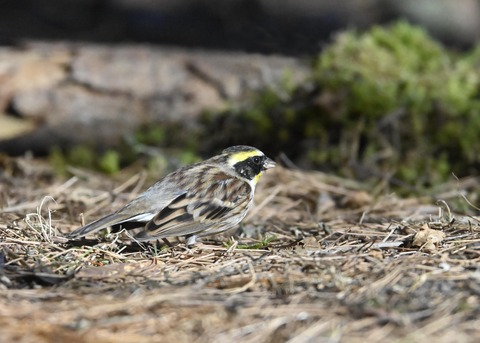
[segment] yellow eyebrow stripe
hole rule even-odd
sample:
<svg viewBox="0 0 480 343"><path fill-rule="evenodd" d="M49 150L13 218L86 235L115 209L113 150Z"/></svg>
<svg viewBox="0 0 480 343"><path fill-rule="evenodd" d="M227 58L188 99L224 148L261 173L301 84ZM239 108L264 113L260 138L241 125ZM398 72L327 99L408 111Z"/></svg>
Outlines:
<svg viewBox="0 0 480 343"><path fill-rule="evenodd" d="M246 151L244 152L239 152L232 154L230 158L229 159L232 165L238 162L244 161L250 157L257 156L261 156L261 153L258 151Z"/></svg>

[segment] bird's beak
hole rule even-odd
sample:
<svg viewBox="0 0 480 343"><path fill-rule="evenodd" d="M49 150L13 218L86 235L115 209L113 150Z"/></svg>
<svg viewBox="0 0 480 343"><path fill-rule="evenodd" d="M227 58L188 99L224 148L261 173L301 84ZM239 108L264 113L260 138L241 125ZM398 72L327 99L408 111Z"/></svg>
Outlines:
<svg viewBox="0 0 480 343"><path fill-rule="evenodd" d="M268 169L273 168L277 165L276 164L274 161L267 157L264 161L263 164L263 170L267 170Z"/></svg>

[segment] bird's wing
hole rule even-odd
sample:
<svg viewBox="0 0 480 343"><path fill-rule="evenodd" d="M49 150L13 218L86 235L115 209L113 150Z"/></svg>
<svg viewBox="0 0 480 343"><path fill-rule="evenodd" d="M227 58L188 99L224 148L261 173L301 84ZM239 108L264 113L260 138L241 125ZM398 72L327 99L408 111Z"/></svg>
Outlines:
<svg viewBox="0 0 480 343"><path fill-rule="evenodd" d="M197 234L208 229L224 225L233 217L237 216L246 210L252 198L251 190L249 184L241 180L234 178L224 173L224 176L217 172L213 181L210 185L199 192L189 192L179 196L166 206L148 222L143 231L135 237L140 240L148 240L164 238L172 236L183 236L193 234Z"/></svg>
<svg viewBox="0 0 480 343"><path fill-rule="evenodd" d="M133 200L124 207L113 213L98 219L95 221L77 229L69 234L69 238L79 238L114 225L131 222L148 222L166 205L185 191L169 189L164 187L165 189L151 187L151 188Z"/></svg>

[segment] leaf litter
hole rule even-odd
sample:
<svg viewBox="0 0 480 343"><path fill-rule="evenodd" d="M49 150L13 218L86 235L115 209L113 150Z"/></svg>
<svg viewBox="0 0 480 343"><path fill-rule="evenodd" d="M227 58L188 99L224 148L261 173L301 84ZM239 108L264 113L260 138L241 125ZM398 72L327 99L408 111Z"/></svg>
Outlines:
<svg viewBox="0 0 480 343"><path fill-rule="evenodd" d="M0 341L37 342L67 341L78 342L229 342L382 342L386 340L420 342L433 338L439 342L476 342L480 336L480 233L477 209L468 204L456 212L447 205L466 201L465 195L478 189L478 179L470 178L440 187L436 196L401 198L385 190L372 194L366 185L324 173L276 168L263 177L257 190L255 207L238 229L207 239L190 250L180 243L171 248L155 244L133 244L126 234L105 233L77 242L69 242L64 235L84 223L118 208L147 187L146 174L129 172L114 179L72 168L70 180L60 180L44 163L26 158L2 158L0 181Z"/></svg>

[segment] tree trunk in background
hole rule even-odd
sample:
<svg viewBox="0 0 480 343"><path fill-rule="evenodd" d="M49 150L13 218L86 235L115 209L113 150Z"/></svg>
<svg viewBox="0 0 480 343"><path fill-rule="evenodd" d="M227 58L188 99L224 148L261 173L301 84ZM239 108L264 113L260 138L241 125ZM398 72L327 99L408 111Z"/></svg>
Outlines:
<svg viewBox="0 0 480 343"><path fill-rule="evenodd" d="M143 125L154 123L195 125L200 114L206 111L220 111L227 106L238 106L256 91L266 87L278 87L286 78L295 85L307 79L309 69L306 64L297 59L284 57L161 48L149 46L106 46L82 44L52 43L33 43L21 48L0 48L0 151L16 154L29 150L36 152L47 152L51 146L84 143L106 146L118 144L125 135Z"/></svg>

